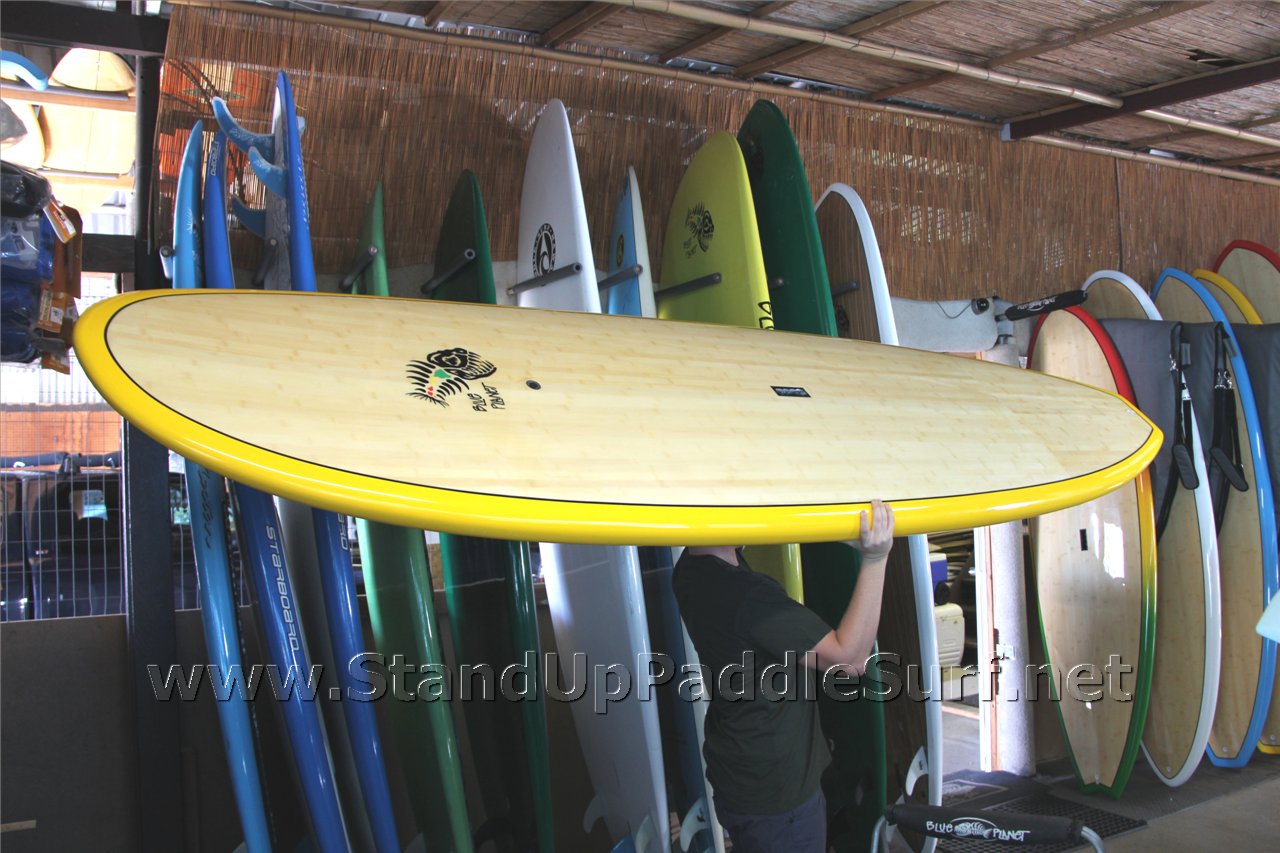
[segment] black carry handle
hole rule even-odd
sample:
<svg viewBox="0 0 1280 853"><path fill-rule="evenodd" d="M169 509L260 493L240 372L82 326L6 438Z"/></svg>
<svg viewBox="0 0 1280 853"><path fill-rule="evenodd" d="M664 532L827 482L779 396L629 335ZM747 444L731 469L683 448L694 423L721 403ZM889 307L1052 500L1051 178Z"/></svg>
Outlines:
<svg viewBox="0 0 1280 853"><path fill-rule="evenodd" d="M1087 298L1087 291L1078 289L1031 301L1009 306L1002 314L997 316L997 320L1005 319L1013 321L1065 308L1083 304Z"/></svg>
<svg viewBox="0 0 1280 853"><path fill-rule="evenodd" d="M366 247L354 263L352 269L342 280L339 284L339 290L344 293L351 293L354 288L355 281L360 278L380 252L376 246L371 245Z"/></svg>
<svg viewBox="0 0 1280 853"><path fill-rule="evenodd" d="M906 804L894 804L887 809L885 815L887 822L905 829L939 838L976 839L1018 844L1081 843L1085 826L1079 821L1061 817L1025 815L969 810L959 807L941 807Z"/></svg>
<svg viewBox="0 0 1280 853"><path fill-rule="evenodd" d="M1191 452L1185 444L1175 444L1172 450L1172 456L1182 487L1190 491L1195 490L1199 485L1199 478L1195 470L1193 459Z"/></svg>

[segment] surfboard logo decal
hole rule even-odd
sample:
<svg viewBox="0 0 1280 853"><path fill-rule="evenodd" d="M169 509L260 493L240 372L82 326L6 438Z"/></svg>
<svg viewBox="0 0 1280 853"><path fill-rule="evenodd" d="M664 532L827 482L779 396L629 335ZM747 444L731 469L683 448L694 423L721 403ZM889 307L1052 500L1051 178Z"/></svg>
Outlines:
<svg viewBox="0 0 1280 853"><path fill-rule="evenodd" d="M449 403L446 398L461 393L470 393L470 383L493 375L496 371L496 366L471 351L458 347L433 352L421 360L414 360L408 363L406 373L414 388L407 396L425 400L443 407L448 407Z"/></svg>
<svg viewBox="0 0 1280 853"><path fill-rule="evenodd" d="M554 230L550 223L543 223L538 230L534 239L532 264L535 276L542 276L554 270L555 266L556 243Z"/></svg>
<svg viewBox="0 0 1280 853"><path fill-rule="evenodd" d="M757 303L757 307L763 312L758 318L759 327L764 330L774 330L775 326L772 311L771 301L768 300Z"/></svg>
<svg viewBox="0 0 1280 853"><path fill-rule="evenodd" d="M712 216L703 203L700 202L688 211L685 222L686 227L690 233L690 237L683 243L685 252L687 258L692 258L699 249L705 253L709 248L710 243L714 236L714 222Z"/></svg>

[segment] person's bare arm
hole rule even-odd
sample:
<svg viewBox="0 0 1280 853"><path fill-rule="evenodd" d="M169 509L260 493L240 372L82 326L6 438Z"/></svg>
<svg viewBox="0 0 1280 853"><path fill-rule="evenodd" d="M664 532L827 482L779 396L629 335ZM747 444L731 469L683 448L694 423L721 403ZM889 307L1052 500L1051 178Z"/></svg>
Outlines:
<svg viewBox="0 0 1280 853"><path fill-rule="evenodd" d="M853 593L838 626L823 637L804 658L809 665L824 670L837 665L847 674L858 675L863 673L874 646L880 615L887 558L893 543L893 510L881 501L873 500L870 520L866 511L861 514L859 539L846 543L862 552L861 568Z"/></svg>

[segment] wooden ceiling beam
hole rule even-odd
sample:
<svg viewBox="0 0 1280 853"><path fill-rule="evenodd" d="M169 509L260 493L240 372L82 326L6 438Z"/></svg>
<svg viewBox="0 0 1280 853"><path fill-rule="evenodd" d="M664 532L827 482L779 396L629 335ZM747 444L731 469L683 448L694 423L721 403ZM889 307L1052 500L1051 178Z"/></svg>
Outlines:
<svg viewBox="0 0 1280 853"><path fill-rule="evenodd" d="M1146 13L1117 20L1081 31L1066 37L1030 46L995 57L983 63L983 67L994 68L1041 55L1143 25L1207 5L1207 2L1171 2ZM933 85L957 76L946 72L914 80L870 94L870 100L882 100Z"/></svg>
<svg viewBox="0 0 1280 853"><path fill-rule="evenodd" d="M432 29L443 19L448 10L450 3L445 0L441 0L438 2L430 2L421 4L422 8L419 13L423 19L426 29Z"/></svg>
<svg viewBox="0 0 1280 853"><path fill-rule="evenodd" d="M574 38L622 9L623 7L597 2L591 2L581 9L557 22L541 35L540 42L544 47L553 48Z"/></svg>
<svg viewBox="0 0 1280 853"><path fill-rule="evenodd" d="M906 2L833 31L835 35L846 36L864 35L930 10L940 4L935 0L918 0L914 2ZM733 72L734 76L744 80L779 67L823 49L823 45L801 43L740 66Z"/></svg>
<svg viewBox="0 0 1280 853"><path fill-rule="evenodd" d="M661 54L658 60L660 64L665 64L674 59L684 56L689 56L690 53L735 31L728 27L717 27L686 43ZM763 18L773 14L791 5L794 0L778 0L780 1L767 3L748 12L748 17L757 18Z"/></svg>
<svg viewBox="0 0 1280 853"><path fill-rule="evenodd" d="M1280 56L1175 81L1124 97L1119 108L1087 104L1007 123L1003 132L1007 138L1016 140L1030 136L1047 134L1098 121L1134 114L1172 123L1184 123L1178 117L1162 112L1159 108L1167 105L1211 96L1259 84L1280 78ZM1187 127L1196 127L1196 123L1186 123Z"/></svg>

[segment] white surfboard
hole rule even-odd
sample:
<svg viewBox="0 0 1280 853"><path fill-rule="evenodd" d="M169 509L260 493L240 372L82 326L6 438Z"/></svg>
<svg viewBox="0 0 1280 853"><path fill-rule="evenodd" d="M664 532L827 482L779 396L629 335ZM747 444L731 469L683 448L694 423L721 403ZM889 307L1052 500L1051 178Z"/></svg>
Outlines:
<svg viewBox="0 0 1280 853"><path fill-rule="evenodd" d="M582 654L587 664L585 697L570 704L595 796L583 819L584 833L603 818L614 843L630 837L637 853L670 853L664 774L656 702L641 700L640 683L624 684L648 673L637 666L650 652L647 617L636 548L544 543L539 545L546 590L565 687L573 683L573 655ZM529 151L521 200L516 285L509 294L519 306L599 313L601 308L581 186L567 113L560 100L551 100L539 119ZM567 271L567 275L528 287L530 280ZM624 698L595 700L629 686Z"/></svg>
<svg viewBox="0 0 1280 853"><path fill-rule="evenodd" d="M1158 630L1151 696L1142 749L1159 780L1174 788L1184 783L1199 765L1209 741L1219 689L1222 620L1217 539L1207 470L1194 410L1190 418L1191 457L1199 483L1193 491L1178 490L1157 554L1159 627L1174 625L1173 629ZM1163 319L1147 292L1130 276L1114 270L1101 270L1087 277L1081 288L1090 294L1085 307L1096 318ZM1202 655L1203 666L1195 666L1195 658Z"/></svg>
<svg viewBox="0 0 1280 853"><path fill-rule="evenodd" d="M922 799L914 789L921 775L926 775L927 803L941 806L943 774L942 690L933 599L933 587L926 536L917 535L906 538L921 658L922 684L927 701L923 701L926 741L911 758L900 801L910 797L915 801ZM841 334L892 345L900 345L899 327L894 316L900 300L891 299L882 259L869 212L857 193L848 185L837 183L828 187L816 204L820 215L824 205L844 205L852 214L857 228L856 241L861 247L863 268L856 277L867 280L856 282L863 295L859 300L861 317L844 312L847 329L841 324ZM848 284L828 264L834 295ZM936 838L925 838L920 849L928 853L936 847ZM830 258L835 246L827 247L824 233L824 249ZM886 729L893 708L886 704ZM898 697L897 701L911 701L909 697ZM891 765L895 756L888 755ZM929 303L936 307L943 303Z"/></svg>

